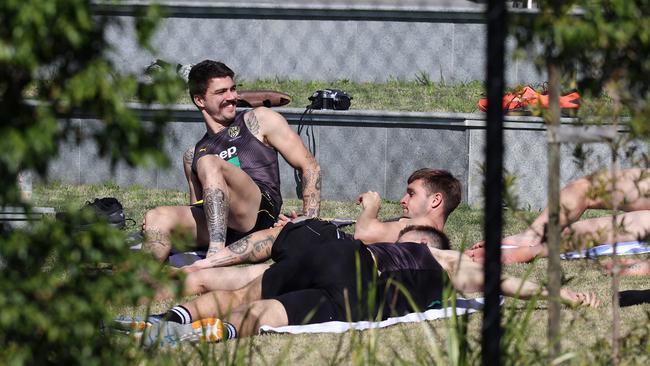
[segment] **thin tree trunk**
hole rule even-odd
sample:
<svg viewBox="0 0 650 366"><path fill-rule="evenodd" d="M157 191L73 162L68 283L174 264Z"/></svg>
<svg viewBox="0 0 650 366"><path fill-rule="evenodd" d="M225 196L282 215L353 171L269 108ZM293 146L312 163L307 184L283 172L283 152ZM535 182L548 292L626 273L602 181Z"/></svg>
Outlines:
<svg viewBox="0 0 650 366"><path fill-rule="evenodd" d="M617 241L614 239L612 258L612 282L611 286L612 292L612 365L618 365L620 362L620 308L618 293L619 293L620 271L620 265L617 253ZM617 238L619 229L617 222L617 218L618 202L615 198L614 193L616 189L617 181L616 175L619 170L618 163L618 141L611 141L611 154L612 158L611 169L612 208L613 212L612 219L613 238ZM620 96L618 86L615 82L610 82L608 86L608 91L613 100L613 123L615 128L618 127L618 118L620 110Z"/></svg>
<svg viewBox="0 0 650 366"><path fill-rule="evenodd" d="M546 230L548 250L548 266L547 270L549 299L548 328L547 335L551 359L559 358L561 350L560 335L561 313L561 306L559 294L561 285L562 269L560 262L560 235L561 229L559 221L560 209L560 144L555 137L555 130L560 124L559 89L559 67L553 59L548 62L549 86L549 112L545 114L549 136L548 151L548 204L549 216Z"/></svg>

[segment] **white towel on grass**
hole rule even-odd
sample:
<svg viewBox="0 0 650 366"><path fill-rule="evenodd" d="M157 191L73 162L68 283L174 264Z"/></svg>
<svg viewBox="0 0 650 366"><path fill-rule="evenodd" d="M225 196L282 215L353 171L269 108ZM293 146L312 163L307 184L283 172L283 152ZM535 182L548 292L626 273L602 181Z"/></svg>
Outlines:
<svg viewBox="0 0 650 366"><path fill-rule="evenodd" d="M599 256L608 256L613 254L613 244L604 244L585 250L564 253L560 255L562 259L574 259L591 258ZM646 242L633 241L628 242L621 242L617 244L617 255L629 255L650 253L650 247Z"/></svg>
<svg viewBox="0 0 650 366"><path fill-rule="evenodd" d="M351 329L358 330L365 330L373 328L382 328L401 323L421 322L422 321L439 319L449 317L453 314L453 308L449 307L445 309L431 309L424 312L416 313L412 313L402 316L389 318L385 320L377 322L366 321L350 322L333 321L321 323L302 325L294 325L278 327L273 327L266 325L261 326L260 333L288 333L292 334L311 333L344 333ZM456 311L457 316L467 313L473 313L483 308L484 298L467 299L461 298L457 298ZM500 302L503 303L503 297Z"/></svg>

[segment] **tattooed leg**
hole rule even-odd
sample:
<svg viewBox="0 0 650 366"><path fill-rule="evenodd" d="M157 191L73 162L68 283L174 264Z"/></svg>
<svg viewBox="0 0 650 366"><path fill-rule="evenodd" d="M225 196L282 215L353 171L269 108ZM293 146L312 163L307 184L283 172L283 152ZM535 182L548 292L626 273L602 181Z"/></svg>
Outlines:
<svg viewBox="0 0 650 366"><path fill-rule="evenodd" d="M171 243L171 239L169 233L164 232L160 230L154 229L145 229L144 233L145 241L141 250L152 253L155 258L159 261L163 261L167 259L172 247Z"/></svg>
<svg viewBox="0 0 650 366"><path fill-rule="evenodd" d="M210 257L196 262L191 266L197 269L205 268L229 266L245 263L256 263L265 261L269 259L271 255L271 251L275 240L282 229L281 227L274 227L250 234L222 249Z"/></svg>
<svg viewBox="0 0 650 366"><path fill-rule="evenodd" d="M206 257L210 257L220 249L225 247L227 224L228 211L229 209L228 198L226 194L221 188L204 188L203 194L204 200L204 209L209 235L209 246Z"/></svg>

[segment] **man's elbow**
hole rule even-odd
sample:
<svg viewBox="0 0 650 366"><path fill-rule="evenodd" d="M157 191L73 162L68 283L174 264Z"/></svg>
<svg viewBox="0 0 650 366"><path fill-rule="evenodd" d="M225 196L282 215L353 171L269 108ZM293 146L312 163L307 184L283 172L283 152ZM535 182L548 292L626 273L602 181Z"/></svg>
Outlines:
<svg viewBox="0 0 650 366"><path fill-rule="evenodd" d="M354 235L354 239L363 241L363 240L365 237L364 233L357 230L355 230Z"/></svg>
<svg viewBox="0 0 650 366"><path fill-rule="evenodd" d="M303 172L308 171L312 173L312 174L316 174L320 175L321 173L321 169L320 165L316 159L312 156L310 156L310 157L304 165L303 169Z"/></svg>
<svg viewBox="0 0 650 366"><path fill-rule="evenodd" d="M455 289L462 293L466 293L466 294L482 292L483 290L483 283L479 281L463 279L464 280L459 280L451 281Z"/></svg>
<svg viewBox="0 0 650 366"><path fill-rule="evenodd" d="M298 170L303 177L307 176L312 177L312 176L316 177L321 175L321 169L319 164L314 157L309 154L309 157L303 161L289 164L295 169Z"/></svg>
<svg viewBox="0 0 650 366"><path fill-rule="evenodd" d="M365 243L371 243L373 238L370 231L363 228L358 228L358 226L355 230L354 235L354 239L359 240Z"/></svg>

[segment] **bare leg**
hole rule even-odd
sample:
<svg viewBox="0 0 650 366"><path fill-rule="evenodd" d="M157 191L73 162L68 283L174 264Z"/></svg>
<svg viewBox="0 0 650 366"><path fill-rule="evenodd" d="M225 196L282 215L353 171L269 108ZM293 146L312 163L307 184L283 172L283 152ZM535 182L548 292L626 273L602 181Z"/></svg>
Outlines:
<svg viewBox="0 0 650 366"><path fill-rule="evenodd" d="M606 209L612 207L612 202L616 202L618 208L625 211L650 210L650 170L638 168L621 170L616 176L616 189L612 190L610 173L606 171L599 172L587 177L579 179L567 185L560 194L560 223L564 228L576 221L583 214L586 209ZM548 209L545 209L540 215L524 232L506 237L502 240L504 256L502 260L506 263L529 261L538 256L546 256L546 248L543 244L544 228L548 220ZM484 242L479 242L465 252L469 256L478 261L482 261L484 257Z"/></svg>
<svg viewBox="0 0 650 366"><path fill-rule="evenodd" d="M271 299L269 300L263 300L255 301L249 304L245 304L234 309L230 315L226 320L234 325L238 330L239 336L251 336L257 334L261 325L269 325L275 327L284 326L288 325L288 317L285 309L279 301Z"/></svg>
<svg viewBox="0 0 650 366"><path fill-rule="evenodd" d="M200 158L197 162L197 174L203 190L204 210L209 236L209 245L207 257L211 256L219 250L225 247L226 231L227 227L243 232L249 231L254 227L261 198L261 193L258 187L244 171L214 155L207 155Z"/></svg>
<svg viewBox="0 0 650 366"><path fill-rule="evenodd" d="M563 237L566 249L581 249L590 244L597 245L605 243L624 242L629 241L644 240L650 233L650 210L628 212L617 216L617 226L615 229L612 224L612 217L608 216L590 219L581 220L565 228L563 232Z"/></svg>
<svg viewBox="0 0 650 366"><path fill-rule="evenodd" d="M262 276L259 276L244 287L236 290L220 290L207 293L183 305L191 314L192 319L196 320L213 317L224 319L237 307L261 299L262 296L261 289Z"/></svg>
<svg viewBox="0 0 650 366"><path fill-rule="evenodd" d="M149 211L145 215L143 226L145 237L144 249L152 252L155 258L161 261L165 260L171 251L171 235L174 230L187 230L194 235L200 247L207 245L213 249L208 256L213 254L225 245L226 227L242 232L248 232L254 227L261 198L260 190L248 175L237 167L216 156L208 155L199 159L197 166L199 183L203 190L204 208L185 206L171 206L159 207ZM190 179L190 185L195 186Z"/></svg>
<svg viewBox="0 0 650 366"><path fill-rule="evenodd" d="M186 277L184 287L184 296L198 294L202 294L210 291L225 290L237 290L244 287L263 274L265 270L269 268L270 264L258 264L242 267L223 267L206 269L191 273Z"/></svg>
<svg viewBox="0 0 650 366"><path fill-rule="evenodd" d="M173 233L178 232L184 232L190 234L195 240L198 247L207 246L207 229L202 208L198 207L184 206L161 206L148 211L145 215L143 225L143 231L145 238L143 245L143 250L151 252L157 260L162 261L166 260L169 255L172 248L171 238Z"/></svg>
<svg viewBox="0 0 650 366"><path fill-rule="evenodd" d="M565 250L575 250L605 243L622 242L628 241L643 240L650 234L650 209L625 213L617 216L617 230L613 229L611 216L582 220L574 223L563 230L562 237ZM537 257L544 257L548 255L545 245L520 246L509 245L504 238L502 249L502 264L528 262ZM482 247L471 249L465 252L475 261L482 263L484 259L484 251Z"/></svg>
<svg viewBox="0 0 650 366"><path fill-rule="evenodd" d="M650 170L637 168L621 170L616 177L616 187L611 195L606 192L612 192L610 171L602 171L570 183L562 191L560 197L560 226L565 227L579 219L586 209L611 209L614 202L619 209L626 211L650 210ZM545 225L548 221L548 209L545 209L535 221L522 233L506 237L503 241L503 244L528 246L541 244Z"/></svg>
<svg viewBox="0 0 650 366"><path fill-rule="evenodd" d="M240 267L222 267L205 269L190 273L185 278L182 289L182 296L199 295L207 292L220 290L225 291L232 291L240 289L244 287L263 274L270 264L258 264L253 265ZM173 298L175 295L171 288L158 286L154 299L155 301L159 301Z"/></svg>

